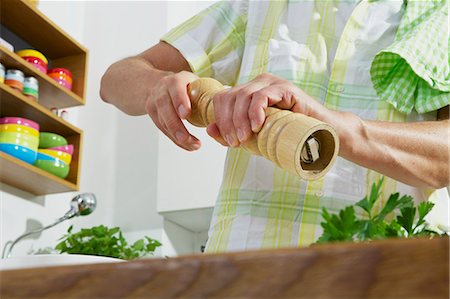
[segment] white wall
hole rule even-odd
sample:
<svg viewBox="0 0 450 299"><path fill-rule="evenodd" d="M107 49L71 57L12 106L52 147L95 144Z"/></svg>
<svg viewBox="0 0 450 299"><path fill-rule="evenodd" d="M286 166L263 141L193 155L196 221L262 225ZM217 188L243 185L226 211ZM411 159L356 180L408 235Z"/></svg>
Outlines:
<svg viewBox="0 0 450 299"><path fill-rule="evenodd" d="M189 239L191 232L184 233L184 229L174 229L175 225L164 223L156 208L157 196L166 199L165 195L171 193L175 209L182 209L185 200L194 200L192 204L202 205L194 199L208 199L208 206L214 202L217 185L211 189L211 176L195 177L188 170L207 161L201 153L210 155L218 148L213 144L206 144L200 153L189 155L180 151L161 137L148 117L130 117L118 112L116 108L101 101L98 94L101 75L111 63L125 57L139 53L158 41L159 37L170 28L210 4L205 2L129 1L50 1L40 0L39 9L69 34L89 49L89 58L86 105L82 107L69 109L71 122L85 131L81 173L81 192L93 192L97 195L98 207L92 215L67 222L44 232L37 240L20 242L13 255L25 254L32 248L52 247L72 222L77 228L103 224L111 226L120 226L131 240L149 235L160 240L167 239L167 248L160 252L171 255L190 252L190 248L199 247L197 243L203 243L205 238L193 234L192 243L181 245L178 239ZM1 225L0 246L24 232L27 219L33 219L45 225L60 217L68 210L70 200L76 193L67 193L40 197L36 197L3 184L0 195ZM184 185L174 188L174 176L169 167L184 178ZM209 165L217 172L216 182L221 174L223 160ZM198 178L205 186L205 192L198 193ZM168 227L167 232L163 232L164 225ZM187 198L182 194L192 194ZM207 139L204 133L202 140ZM157 188L163 188L159 193ZM162 146L157 145L162 141Z"/></svg>
<svg viewBox="0 0 450 299"><path fill-rule="evenodd" d="M1 230L0 241L2 249L5 242L15 238L26 230L26 222L30 219L34 220L44 225L48 224L60 217L69 209L69 200L77 193L67 193L55 195L37 197L5 185L2 185L0 195ZM77 40L83 43L84 17L84 4L81 2L68 2L64 3L58 2L42 2L40 6L41 10ZM18 255L27 253L32 247L35 249L52 245L66 230L70 224L69 221L43 233L39 239L34 241L27 240L17 245L14 254ZM93 187L87 186L83 183L92 179L91 174L86 167L82 168L81 190L87 190L85 187L99 195L108 193L109 189L107 184L99 184ZM95 219L101 222L108 223L107 211L100 207L96 212L96 218L88 217L84 219L75 220L72 222L94 222ZM78 124L78 115L76 109L71 109L70 116L71 121L84 129L89 126L89 119ZM90 154L85 152L83 164L86 165L86 160L90 160ZM86 135L90 136L90 132Z"/></svg>

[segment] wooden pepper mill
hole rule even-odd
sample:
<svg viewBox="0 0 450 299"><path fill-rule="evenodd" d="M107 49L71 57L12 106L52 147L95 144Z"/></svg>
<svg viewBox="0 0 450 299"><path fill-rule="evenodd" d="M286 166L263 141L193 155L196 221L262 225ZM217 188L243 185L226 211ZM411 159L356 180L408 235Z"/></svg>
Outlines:
<svg viewBox="0 0 450 299"><path fill-rule="evenodd" d="M339 139L334 129L328 124L302 114L270 107L266 111L266 119L261 130L241 146L253 154L265 157L281 168L303 179L310 180L317 179L325 175L331 167L337 156L339 145ZM201 78L188 85L188 93L191 100L192 112L188 120L192 124L199 127L205 127L209 124L215 122L215 116L213 102L213 98L216 93L224 89L223 85L215 79L209 78Z"/></svg>

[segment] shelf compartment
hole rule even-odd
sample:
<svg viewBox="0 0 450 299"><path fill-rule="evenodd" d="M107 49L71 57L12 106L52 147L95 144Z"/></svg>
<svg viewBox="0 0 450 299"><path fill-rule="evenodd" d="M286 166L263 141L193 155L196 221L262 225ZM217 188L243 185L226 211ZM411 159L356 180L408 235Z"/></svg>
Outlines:
<svg viewBox="0 0 450 299"><path fill-rule="evenodd" d="M7 162L3 157L1 167L1 181L5 183L37 195L43 195L44 190L54 193L78 190L81 160L82 139L83 133L81 130L53 114L47 109L15 90L4 84L0 84L0 117L14 116L23 117L39 123L41 132L52 132L63 136L67 139L69 143L74 145L74 152L69 174L66 179L61 179L26 163L12 157ZM25 181L36 182L36 172L29 173L29 168L37 169L39 174L46 173L42 186L33 186L23 187L24 182L18 182L20 177L18 174L22 175L26 174L30 176ZM56 187L54 182L47 182L49 176L54 178L58 182L64 181L63 186ZM16 180L14 175L11 179L6 177L9 172L14 174L18 173ZM16 163L16 168L13 164L18 161L22 163ZM23 164L29 167L24 168Z"/></svg>
<svg viewBox="0 0 450 299"><path fill-rule="evenodd" d="M6 69L18 69L24 72L26 76L34 76L39 82L39 104L50 109L54 107L59 109L82 105L85 103L84 99L73 92L61 86L55 81L45 74L39 71L30 64L14 53L5 48L0 45L0 62L4 65ZM63 58L70 63L70 58ZM74 73L78 76L82 74ZM76 80L74 82L75 85Z"/></svg>
<svg viewBox="0 0 450 299"><path fill-rule="evenodd" d="M35 195L42 195L66 192L79 190L78 186L68 181L55 176L47 172L0 151L0 182L7 184Z"/></svg>
<svg viewBox="0 0 450 299"><path fill-rule="evenodd" d="M43 53L50 61L51 67L61 67L68 68L74 75L73 92L81 98L85 98L86 83L86 78L88 50L71 37L35 7L23 0L2 0L0 7L1 24L6 27L28 43L33 47Z"/></svg>

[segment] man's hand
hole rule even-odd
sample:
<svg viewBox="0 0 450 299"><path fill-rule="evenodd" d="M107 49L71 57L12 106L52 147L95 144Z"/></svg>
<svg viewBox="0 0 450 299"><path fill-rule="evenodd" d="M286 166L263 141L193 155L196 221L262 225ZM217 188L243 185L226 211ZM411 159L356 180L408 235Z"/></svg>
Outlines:
<svg viewBox="0 0 450 299"><path fill-rule="evenodd" d="M182 148L191 151L196 150L201 147L201 142L194 136L189 133L181 120L187 118L191 112L191 105L189 97L187 93L187 84L199 78L191 72L183 71L181 72L168 75L161 78L156 86L150 90L146 103L146 110L157 127L176 144Z"/></svg>
<svg viewBox="0 0 450 299"><path fill-rule="evenodd" d="M216 121L216 123L210 124L207 128L208 134L222 144L226 146L238 147L252 136L253 133L259 132L265 120L265 109L269 106L274 106L283 109L289 110L320 119L323 115L331 112L290 82L270 74L263 74L258 76L253 80L245 84L226 90L217 94L213 99Z"/></svg>

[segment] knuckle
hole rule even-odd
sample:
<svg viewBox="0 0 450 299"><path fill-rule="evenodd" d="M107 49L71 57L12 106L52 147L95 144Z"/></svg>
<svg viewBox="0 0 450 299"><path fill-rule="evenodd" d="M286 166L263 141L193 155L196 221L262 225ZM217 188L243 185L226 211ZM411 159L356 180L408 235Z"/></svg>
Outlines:
<svg viewBox="0 0 450 299"><path fill-rule="evenodd" d="M254 93L250 88L246 87L242 89L236 94L236 100L243 101L249 101L247 100L251 99L253 93Z"/></svg>
<svg viewBox="0 0 450 299"><path fill-rule="evenodd" d="M266 97L266 94L263 89L257 91L252 94L252 104L258 101L260 101Z"/></svg>

